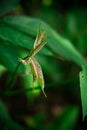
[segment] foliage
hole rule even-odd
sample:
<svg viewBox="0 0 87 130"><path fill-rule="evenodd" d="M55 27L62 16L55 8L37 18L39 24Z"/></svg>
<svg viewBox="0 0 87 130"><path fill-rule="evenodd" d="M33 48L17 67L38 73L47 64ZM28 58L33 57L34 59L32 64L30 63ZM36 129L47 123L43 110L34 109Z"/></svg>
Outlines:
<svg viewBox="0 0 87 130"><path fill-rule="evenodd" d="M80 102L80 94L78 91L80 85L81 99L82 103L83 121L87 114L86 87L87 87L86 83L87 79L87 61L85 57L87 48L86 42L87 30L86 32L87 26L87 20L85 20L86 15L87 11L84 9L76 11L73 7L73 11L66 11L64 17L61 11L56 10L53 6L56 4L51 0L46 1L42 0L42 4L38 5L38 0L30 2L28 0L24 1L15 0L7 2L6 0L3 0L3 2L0 2L0 76L1 80L0 89L0 129L4 130L5 128L10 130L17 129L22 130L32 129L30 130L37 129L41 129L45 130L48 129L52 130L56 129L61 130L71 130L79 128L84 129L77 124L81 107L79 103L77 105L71 106L66 105L61 108L62 113L56 106L57 112L51 119L47 119L47 111L43 110L32 116L28 115L23 115L23 118L22 118L24 125L16 120L11 118L10 112L8 110L7 112L8 106L3 105L7 103L3 99L11 96L17 98L16 96L22 94L26 95L27 99L27 104L32 104L37 98L41 98L40 86L44 94L44 85L47 92L47 98L49 98L49 92L51 89L55 89L52 94L56 93L56 88L60 89L61 86L62 93L61 95L66 93L66 98L67 96L69 101L71 93L74 100ZM42 104L42 108L46 108L43 102ZM56 101L51 97L50 102L52 99L54 103ZM37 9L35 10L34 4L36 4ZM34 104L34 108L38 106L37 104ZM27 10L27 16L24 14ZM6 82L3 83L4 77ZM49 99L45 99L45 103L47 101ZM56 113L56 109L52 112ZM28 8L31 4L31 6L28 11ZM45 74L43 79L43 72ZM45 77L45 85L44 83L44 79ZM51 15L49 13L51 10ZM79 77L79 72L81 73ZM80 84L78 83L80 79ZM64 90L62 89L64 85ZM41 102L44 101L43 98ZM80 68L82 71L80 72ZM4 76L6 73L6 77Z"/></svg>

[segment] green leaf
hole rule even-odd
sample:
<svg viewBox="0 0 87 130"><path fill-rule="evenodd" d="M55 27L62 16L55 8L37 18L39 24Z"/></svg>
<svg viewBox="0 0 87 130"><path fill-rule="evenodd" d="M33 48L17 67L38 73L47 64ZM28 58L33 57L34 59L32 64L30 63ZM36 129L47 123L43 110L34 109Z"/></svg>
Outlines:
<svg viewBox="0 0 87 130"><path fill-rule="evenodd" d="M1 0L0 3L0 15L4 15L4 14L9 12L10 11L18 4L20 0L8 0L10 1L6 0Z"/></svg>
<svg viewBox="0 0 87 130"><path fill-rule="evenodd" d="M21 16L20 17L18 16L13 17L15 16L11 17L9 17L1 19L0 21L5 24L7 24L7 25L12 27L13 29L15 28L30 35L36 36L37 31L40 23L41 23L41 28L42 30L46 29L48 30L47 37L47 44L45 49L45 47L42 49L44 53L48 55L49 53L49 47L51 51L52 49L51 54L52 52L55 56L56 54L56 57L59 55L70 61L72 61L76 63L81 66L84 65L82 66L86 66L86 62L82 55L78 52L70 41L65 39L65 38L62 37L57 33L50 27L49 26L49 25L40 20L35 19L27 17ZM25 45L20 44L23 46ZM22 40L22 37L21 38Z"/></svg>
<svg viewBox="0 0 87 130"><path fill-rule="evenodd" d="M82 108L83 114L83 118L84 120L85 116L87 116L87 68L83 68L83 69L80 73L80 88L81 94Z"/></svg>
<svg viewBox="0 0 87 130"><path fill-rule="evenodd" d="M13 72L14 71L18 64L18 58L17 60L18 55L16 47L8 44L9 43L4 43L4 42L0 40L0 64L4 66L9 70ZM19 70L19 72L23 72L25 70L24 67L25 66L21 66Z"/></svg>
<svg viewBox="0 0 87 130"><path fill-rule="evenodd" d="M73 130L74 128L78 117L79 109L75 107L71 107L67 109L63 115L61 122L59 126L58 130Z"/></svg>
<svg viewBox="0 0 87 130"><path fill-rule="evenodd" d="M28 36L27 36L23 33L19 31L15 30L17 29L12 29L12 28L5 25L0 25L0 39L3 39L1 40L6 41L10 43L11 44L13 44L17 46L21 46L28 49L31 48L34 41L33 39Z"/></svg>

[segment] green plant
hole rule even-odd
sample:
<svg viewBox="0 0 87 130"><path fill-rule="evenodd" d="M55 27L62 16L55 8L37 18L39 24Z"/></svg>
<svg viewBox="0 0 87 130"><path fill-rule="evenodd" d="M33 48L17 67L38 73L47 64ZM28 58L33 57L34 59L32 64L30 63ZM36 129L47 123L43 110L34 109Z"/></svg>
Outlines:
<svg viewBox="0 0 87 130"><path fill-rule="evenodd" d="M60 130L69 130L73 129L78 116L79 111L79 107L68 107L64 110L62 114L57 117L50 123L45 125L41 124L45 119L44 114L37 114L37 116L29 117L25 119L27 127L23 127L14 121L12 119L7 111L3 102L3 97L8 97L16 95L25 94L31 102L37 97L41 94L40 87L46 97L44 90L44 88L49 91L51 87L61 86L70 83L70 87L76 82L80 80L80 87L82 104L83 120L87 114L86 94L87 92L86 88L87 76L87 62L85 58L82 54L81 51L85 54L86 52L85 38L80 36L84 34L80 29L76 28L75 22L76 18L74 18L76 14L69 13L67 16L68 22L64 24L66 27L62 29L65 33L72 41L68 40L61 35L57 33L54 29L45 22L39 19L28 16L16 16L18 15L10 16L3 16L3 14L8 13L19 1L14 2L10 1L7 5L4 0L1 5L5 5L4 9L0 8L0 13L2 17L0 19L0 74L1 79L6 71L7 72L6 79L6 84L1 83L0 98L0 120L1 122L0 127L2 130L4 125L9 129L17 129L24 130L28 127L31 129L48 129L52 130L56 128ZM64 76L63 67L68 63L70 65ZM75 40L80 41L80 44L77 44L75 48L72 42L70 42ZM71 79L73 74L77 74L75 78ZM20 83L16 82L19 77L20 79ZM70 79L68 80L64 79L65 76ZM72 27L73 23L75 25L73 29ZM44 77L46 81L44 86ZM18 86L22 86L19 90ZM57 17L53 16L54 20ZM45 75L43 78L43 73L45 73ZM71 91L74 93L73 89L69 91ZM67 87L65 91L68 91ZM55 13L51 10L54 15ZM47 13L45 12L43 16ZM39 27L40 23L42 25ZM84 45L82 44L84 40ZM81 49L78 47L81 46ZM10 6L8 9L8 5ZM80 69L82 69L81 71L80 73ZM43 72L42 71L43 68Z"/></svg>

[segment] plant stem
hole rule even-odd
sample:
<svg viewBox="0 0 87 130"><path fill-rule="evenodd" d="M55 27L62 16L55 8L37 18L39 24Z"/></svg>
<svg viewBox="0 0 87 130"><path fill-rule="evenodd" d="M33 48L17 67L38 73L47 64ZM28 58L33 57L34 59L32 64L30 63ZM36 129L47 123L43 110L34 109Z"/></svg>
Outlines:
<svg viewBox="0 0 87 130"><path fill-rule="evenodd" d="M19 62L13 74L12 74L10 79L9 80L8 85L7 83L6 89L12 88L13 86L16 75L17 72L21 64L20 62Z"/></svg>
<svg viewBox="0 0 87 130"><path fill-rule="evenodd" d="M0 95L3 96L4 95L9 96L13 96L18 94L22 94L29 91L33 91L33 88L27 88L29 89L16 90L12 91L10 90L6 90L2 93ZM78 76L77 76L73 78L68 80L62 81L64 82L61 81L57 83L51 84L47 84L46 87L47 88L53 87L55 87L53 86L58 87L58 85L65 85L69 83L76 82L78 82ZM34 90L42 89L40 87L36 87Z"/></svg>
<svg viewBox="0 0 87 130"><path fill-rule="evenodd" d="M15 91L8 90L4 91L2 95L11 96L17 95L18 94L22 94L26 92L35 90L42 89L39 87L35 88L34 89L32 88L31 88L19 90L13 90Z"/></svg>
<svg viewBox="0 0 87 130"><path fill-rule="evenodd" d="M15 78L18 70L21 64L21 62L19 62L15 70L11 76L11 78L9 80L8 84L6 85L6 89L12 88L13 87ZM27 57L23 58L24 61L28 56L25 56Z"/></svg>

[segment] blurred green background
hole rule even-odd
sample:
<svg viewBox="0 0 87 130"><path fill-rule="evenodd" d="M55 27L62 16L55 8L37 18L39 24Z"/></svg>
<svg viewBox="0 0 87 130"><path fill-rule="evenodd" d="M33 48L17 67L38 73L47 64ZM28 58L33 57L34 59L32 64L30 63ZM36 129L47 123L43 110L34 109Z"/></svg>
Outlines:
<svg viewBox="0 0 87 130"><path fill-rule="evenodd" d="M34 130L75 130L80 129L78 130L83 130L87 129L86 120L83 123L82 118L82 112L80 92L79 81L79 77L78 73L82 69L74 63L67 60L62 57L58 59L54 56L47 55L43 55L43 53L37 55L36 58L41 65L43 70L45 81L45 91L47 95L46 99L40 89L30 90L28 91L29 86L32 86L32 75L30 74L27 75L23 74L17 74L14 85L13 89L13 93L9 94L3 95L3 91L5 90L5 83L9 80L8 78L11 73L10 71L13 71L16 65L12 66L13 61L10 60L10 63L3 58L2 51L7 51L11 51L10 59L14 58L14 54L17 57L24 57L27 53L27 48L25 50L21 47L13 45L9 45L3 41L0 37L0 95L0 130L29 130L27 129ZM83 55L86 60L87 56L87 5L84 0L83 1L75 0L68 1L60 0L0 0L0 20L5 17L10 16L23 16L40 19L47 23L60 35L65 38L69 39L79 52ZM1 30L0 32L0 36L6 32ZM17 54L14 53L14 49L17 50ZM3 25L0 21L0 26L4 26ZM15 33L15 37L19 34ZM16 62L16 58L12 60ZM25 68L29 69L29 65ZM20 36L19 35L20 41L22 41ZM10 56L6 54L7 58ZM38 87L37 83L35 87ZM15 90L19 90L16 93ZM22 20L19 24L21 25ZM8 69L6 68L8 65ZM24 87L24 91L22 91L23 89ZM39 28L39 22L38 25ZM17 42L17 40L14 41Z"/></svg>

